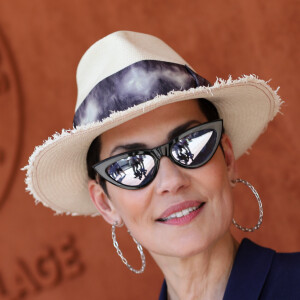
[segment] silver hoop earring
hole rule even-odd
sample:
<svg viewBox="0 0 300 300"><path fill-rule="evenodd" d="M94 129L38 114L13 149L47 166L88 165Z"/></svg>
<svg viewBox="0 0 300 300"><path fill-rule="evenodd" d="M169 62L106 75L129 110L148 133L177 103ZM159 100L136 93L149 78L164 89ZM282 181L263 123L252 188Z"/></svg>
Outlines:
<svg viewBox="0 0 300 300"><path fill-rule="evenodd" d="M122 252L119 247L118 243L116 239L115 229L118 224L116 221L112 226L112 236L113 244L117 251L117 253L120 257L122 261L129 269L131 271L137 274L140 274L144 272L146 265L145 255L144 255L142 246L140 244L130 233L129 231L128 231L133 240L136 244L141 257L142 265L142 267L138 270L134 269L127 261L127 259L123 256Z"/></svg>
<svg viewBox="0 0 300 300"><path fill-rule="evenodd" d="M250 228L243 227L241 226L233 219L232 222L237 228L243 231L249 232L253 232L255 230L259 229L259 228L261 225L263 218L263 209L261 200L258 193L257 192L253 186L248 182L244 180L240 179L236 179L231 182L233 183L242 183L249 187L256 198L259 206L259 218L257 223L254 227Z"/></svg>

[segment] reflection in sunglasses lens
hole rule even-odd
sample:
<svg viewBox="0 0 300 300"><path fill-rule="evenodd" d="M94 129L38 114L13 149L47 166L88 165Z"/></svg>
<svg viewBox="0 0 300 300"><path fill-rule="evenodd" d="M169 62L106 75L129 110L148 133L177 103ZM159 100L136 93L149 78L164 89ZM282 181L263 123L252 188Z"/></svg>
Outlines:
<svg viewBox="0 0 300 300"><path fill-rule="evenodd" d="M125 185L132 186L143 186L149 182L153 175L155 170L155 161L151 155L145 154L147 155L140 155L130 156L124 159L119 160L107 168L106 171L109 176L116 181Z"/></svg>
<svg viewBox="0 0 300 300"><path fill-rule="evenodd" d="M208 130L203 130L195 132L182 138L176 143L172 147L171 153L174 159L178 161L180 164L190 166L195 166L200 164L207 160L207 159L211 154L214 148L216 141L216 132L211 129L206 129Z"/></svg>

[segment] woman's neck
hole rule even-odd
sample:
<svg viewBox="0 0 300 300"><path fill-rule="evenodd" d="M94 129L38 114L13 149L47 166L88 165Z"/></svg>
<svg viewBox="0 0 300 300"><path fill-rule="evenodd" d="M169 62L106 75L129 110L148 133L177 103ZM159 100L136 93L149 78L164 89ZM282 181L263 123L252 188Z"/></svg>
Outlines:
<svg viewBox="0 0 300 300"><path fill-rule="evenodd" d="M208 249L190 257L184 259L175 257L162 257L156 254L151 254L164 274L167 283L169 300L186 300L215 299L213 300L223 299L224 294L231 270L236 253L239 245L228 231L224 236Z"/></svg>

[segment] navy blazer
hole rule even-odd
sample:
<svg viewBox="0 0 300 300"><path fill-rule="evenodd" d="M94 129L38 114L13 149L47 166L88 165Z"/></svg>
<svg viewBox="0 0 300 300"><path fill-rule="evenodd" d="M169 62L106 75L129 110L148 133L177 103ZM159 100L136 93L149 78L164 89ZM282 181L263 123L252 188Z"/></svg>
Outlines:
<svg viewBox="0 0 300 300"><path fill-rule="evenodd" d="M300 252L296 253L277 253L271 249L262 247L254 243L248 239L244 237L238 249L226 288L223 300L300 300ZM165 280L160 293L159 300L167 300L167 288Z"/></svg>

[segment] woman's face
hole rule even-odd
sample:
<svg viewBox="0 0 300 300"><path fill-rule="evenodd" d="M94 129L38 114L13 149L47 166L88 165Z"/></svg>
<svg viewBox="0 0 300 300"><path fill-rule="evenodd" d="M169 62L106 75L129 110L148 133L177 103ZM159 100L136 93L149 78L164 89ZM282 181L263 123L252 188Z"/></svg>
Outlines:
<svg viewBox="0 0 300 300"><path fill-rule="evenodd" d="M231 145L226 134L222 139L224 154L219 146L211 161L198 169L185 169L175 164L167 157L161 157L159 171L151 184L139 190L128 190L117 187L107 182L107 187L109 198L105 195L100 186L91 181L89 185L91 197L104 218L110 223L122 220L135 238L152 254L185 257L195 254L208 248L228 231L232 219L233 207L230 180L234 179L234 160ZM111 152L116 146L125 146L129 144L144 144L147 149L166 143L168 134L175 129L193 120L202 123L208 121L200 110L196 99L167 105L127 122L104 133L101 137L102 150L100 155L102 159L127 151L121 147L112 153ZM171 212L180 211L185 208L198 206L204 202L203 206L197 211L191 213L191 217L185 218L178 222L163 222L158 219ZM194 123L188 127L198 125Z"/></svg>

